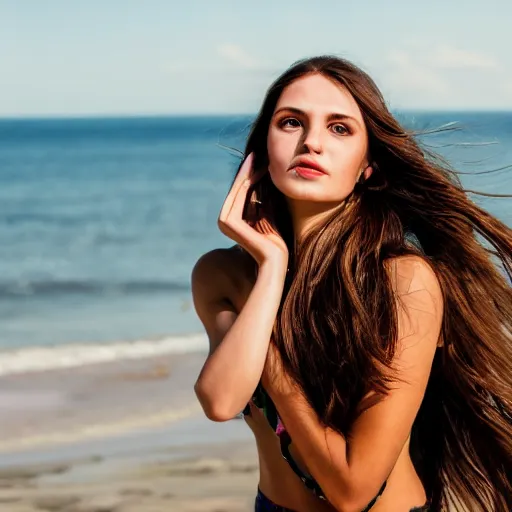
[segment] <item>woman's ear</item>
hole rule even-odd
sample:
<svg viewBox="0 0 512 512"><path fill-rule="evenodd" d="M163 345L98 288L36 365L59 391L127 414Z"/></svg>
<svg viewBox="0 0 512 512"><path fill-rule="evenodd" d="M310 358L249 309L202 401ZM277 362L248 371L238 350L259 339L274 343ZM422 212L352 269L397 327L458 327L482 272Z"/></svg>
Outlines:
<svg viewBox="0 0 512 512"><path fill-rule="evenodd" d="M359 177L357 181L360 185L364 184L365 181L370 177L373 172L373 167L369 164L365 169L360 172Z"/></svg>

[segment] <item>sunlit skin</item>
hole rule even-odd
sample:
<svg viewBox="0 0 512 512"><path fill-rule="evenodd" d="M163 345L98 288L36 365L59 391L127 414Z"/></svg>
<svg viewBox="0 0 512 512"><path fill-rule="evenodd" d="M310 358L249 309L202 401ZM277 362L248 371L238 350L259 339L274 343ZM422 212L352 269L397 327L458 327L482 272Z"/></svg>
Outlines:
<svg viewBox="0 0 512 512"><path fill-rule="evenodd" d="M313 411L288 381L275 352L269 349L269 341L282 294L288 261L287 247L277 233L259 233L242 220L242 214L252 177L252 160L250 156L242 167L224 204L219 219L220 230L247 251L217 250L206 254L196 265L192 279L195 306L208 334L211 351L196 384L196 392L206 414L215 421L225 421L244 408L260 378L273 400L293 440L291 452L298 464L311 472L336 503L336 507L313 496L282 457L278 438L261 411L253 406L246 422L254 433L259 455L259 488L274 502L298 512L360 511L377 493L386 478L388 487L370 512L406 512L425 503L426 494L409 455L410 430L424 393L439 335L442 312L442 301L436 279L429 267L416 257L396 260L390 275L396 291L403 299L399 337L407 340L397 353L396 368L404 368L400 376L406 384L398 386L381 404L361 403L361 410L366 410L356 421L351 435L350 462L345 438L334 432L325 430ZM361 110L345 88L318 74L311 74L297 80L284 89L275 108L268 131L267 144L271 180L286 198L291 215L296 240L334 209L346 207L348 198L359 180L367 180L373 172L368 147L368 137ZM307 165L297 166L301 159L322 167L323 173L312 171ZM251 258L260 266L255 280Z"/></svg>
<svg viewBox="0 0 512 512"><path fill-rule="evenodd" d="M297 80L285 88L277 103L268 133L267 142L269 161L269 170L273 183L286 196L294 221L299 223L296 227L296 236L300 236L304 224L312 221L333 208L340 206L353 190L356 182L363 172L363 178L367 179L372 171L369 162L367 132L360 109L348 91L321 75L313 74ZM310 159L322 167L327 173L311 179L305 179L295 175L290 167L303 157Z"/></svg>

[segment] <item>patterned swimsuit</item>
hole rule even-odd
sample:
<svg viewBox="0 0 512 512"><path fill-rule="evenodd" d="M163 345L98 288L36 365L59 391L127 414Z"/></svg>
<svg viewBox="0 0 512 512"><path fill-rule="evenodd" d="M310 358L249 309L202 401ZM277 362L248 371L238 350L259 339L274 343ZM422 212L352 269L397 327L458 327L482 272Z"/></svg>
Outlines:
<svg viewBox="0 0 512 512"><path fill-rule="evenodd" d="M262 409L270 424L280 439L281 451L283 456L293 470L299 477L307 488L311 490L319 499L326 499L322 490L316 481L310 476L303 473L290 455L289 448L291 443L291 439L288 433L284 428L277 413L275 406L261 385L258 386L253 397L253 401L256 406ZM268 498L259 489L255 501L255 512L295 512L290 509L281 506L274 503ZM362 512L369 512L386 488L386 482L384 482L378 494L365 508ZM409 512L429 512L429 506L427 504L421 507L415 507ZM250 414L250 409L248 404L243 412L245 416Z"/></svg>

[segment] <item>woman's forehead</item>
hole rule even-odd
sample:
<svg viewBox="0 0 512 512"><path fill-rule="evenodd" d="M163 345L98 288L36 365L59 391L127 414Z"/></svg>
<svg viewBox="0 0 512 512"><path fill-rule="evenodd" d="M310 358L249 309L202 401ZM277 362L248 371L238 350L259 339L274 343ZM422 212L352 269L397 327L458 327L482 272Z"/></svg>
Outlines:
<svg viewBox="0 0 512 512"><path fill-rule="evenodd" d="M301 110L307 114L313 115L329 115L333 113L342 114L353 117L357 119L363 119L358 105L350 93L344 86L333 81L319 74L311 74L296 80L286 87L283 91L276 105L276 110L288 107Z"/></svg>

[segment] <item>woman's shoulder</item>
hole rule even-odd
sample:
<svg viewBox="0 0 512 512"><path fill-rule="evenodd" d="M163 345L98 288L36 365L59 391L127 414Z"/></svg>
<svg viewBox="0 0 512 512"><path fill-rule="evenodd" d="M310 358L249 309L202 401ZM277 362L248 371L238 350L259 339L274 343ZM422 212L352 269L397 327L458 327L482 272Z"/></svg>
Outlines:
<svg viewBox="0 0 512 512"><path fill-rule="evenodd" d="M392 284L394 291L401 295L422 289L434 291L440 288L438 277L433 265L425 257L414 254L407 254L386 259L384 265Z"/></svg>
<svg viewBox="0 0 512 512"><path fill-rule="evenodd" d="M254 282L255 272L255 263L251 256L239 246L237 245L228 248L220 248L214 249L202 255L195 264L192 273L192 281L193 293L199 290L203 292L207 290L219 293L230 298L233 295L237 295Z"/></svg>
<svg viewBox="0 0 512 512"><path fill-rule="evenodd" d="M442 288L434 265L426 258L419 255L410 254L392 258L385 261L385 265L394 292L399 299L400 309L408 311L419 311L432 314L435 317L441 318L443 311L443 304L444 300Z"/></svg>
<svg viewBox="0 0 512 512"><path fill-rule="evenodd" d="M230 274L234 274L247 271L254 266L254 261L247 252L237 245L227 248L218 248L211 250L200 257L195 264L193 272L197 271L220 272Z"/></svg>

